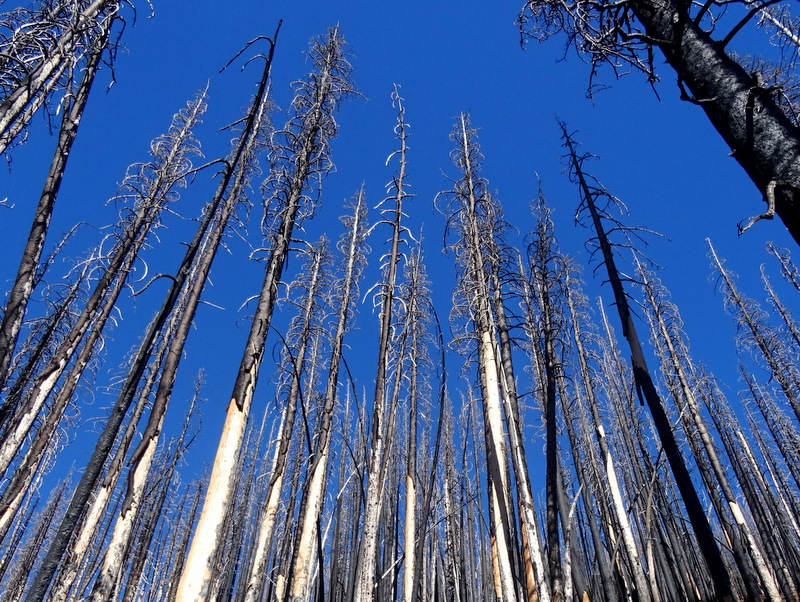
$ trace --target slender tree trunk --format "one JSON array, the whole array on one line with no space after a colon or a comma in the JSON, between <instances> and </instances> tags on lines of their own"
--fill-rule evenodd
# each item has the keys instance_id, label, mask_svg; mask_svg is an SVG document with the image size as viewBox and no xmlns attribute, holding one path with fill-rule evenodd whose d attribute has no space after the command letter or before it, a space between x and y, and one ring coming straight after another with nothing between
<instances>
[{"instance_id":1,"label":"slender tree trunk","mask_svg":"<svg viewBox=\"0 0 800 602\"><path fill-rule=\"evenodd\" d=\"M690 378L684 365L690 361L684 345L670 329L665 319L666 309L651 276L639 264L637 268L648 305L652 328L660 345L666 347L662 356L665 364L665 372L678 380L673 388L678 408L687 407L689 416L702 444L702 449L716 481L709 484L709 489L720 489L725 499L730 516L725 513L722 518L729 524L732 517L734 528L739 532L730 534L733 539L733 553L750 597L755 598L760 595L759 579L769 600L777 601L781 598L775 581L739 506L708 430L689 382ZM696 459L702 471L704 462L701 456ZM747 543L746 552L740 543L742 539ZM750 560L753 564L757 577L752 572ZM673 316L672 324L679 320L678 316ZM683 352L679 354L678 345Z\"/></svg>"},{"instance_id":2,"label":"slender tree trunk","mask_svg":"<svg viewBox=\"0 0 800 602\"><path fill-rule=\"evenodd\" d=\"M289 572L290 589L287 593L291 602L298 602L308 599L309 582L315 541L323 504L328 459L330 455L331 434L334 408L337 395L338 376L342 355L344 335L348 329L348 319L357 289L357 283L360 276L365 235L366 208L363 189L357 194L354 214L348 221L348 231L343 247L346 260L341 283L341 299L333 341L323 407L319 419L315 448L309 460L309 467L302 494L296 539Z\"/></svg>"},{"instance_id":3,"label":"slender tree trunk","mask_svg":"<svg viewBox=\"0 0 800 602\"><path fill-rule=\"evenodd\" d=\"M609 446L605 429L601 418L587 361L587 356L578 319L573 279L567 278L567 301L569 308L574 342L579 363L580 374L586 394L596 440L601 453L602 465L612 502L612 507L619 527L626 558L633 574L636 591L636 598L641 602L650 601L650 588L645 576L641 556L636 544L625 503L622 496L622 491L615 467L613 455Z\"/></svg>"},{"instance_id":4,"label":"slender tree trunk","mask_svg":"<svg viewBox=\"0 0 800 602\"><path fill-rule=\"evenodd\" d=\"M4 389L9 375L9 368L33 286L34 280L52 215L55 201L63 179L68 159L101 58L108 44L110 20L105 23L91 51L80 82L75 92L69 95L63 112L57 145L36 211L14 283L9 293L0 328L0 390Z\"/></svg>"},{"instance_id":5,"label":"slender tree trunk","mask_svg":"<svg viewBox=\"0 0 800 602\"><path fill-rule=\"evenodd\" d=\"M500 258L496 259L492 277L494 292L494 305L496 316L501 359L503 396L512 462L515 476L523 547L522 553L525 574L527 598L528 602L549 602L550 594L542 551L524 443L523 426L512 358L511 339L506 313L500 279L498 273Z\"/></svg>"},{"instance_id":6,"label":"slender tree trunk","mask_svg":"<svg viewBox=\"0 0 800 602\"><path fill-rule=\"evenodd\" d=\"M599 243L623 329L623 333L629 344L632 356L632 363L637 392L649 407L662 445L679 489L690 521L704 558L708 566L717 596L725 600L734 598L729 575L702 505L676 441L670 422L650 375L632 318L620 277L615 264L611 245L608 241L594 202L594 197L585 179L573 141L566 132L566 127L562 125L565 143L568 148L573 173L581 190L582 199L588 208Z\"/></svg>"},{"instance_id":7,"label":"slender tree trunk","mask_svg":"<svg viewBox=\"0 0 800 602\"><path fill-rule=\"evenodd\" d=\"M787 353L771 328L760 318L760 312L753 306L753 302L743 296L736 287L729 271L724 266L722 261L711 244L710 239L706 239L715 268L722 278L726 297L735 309L734 316L739 324L750 332L753 341L762 354L771 372L780 385L783 392L793 409L798 421L800 421L800 368L791 359L791 352Z\"/></svg>"},{"instance_id":8,"label":"slender tree trunk","mask_svg":"<svg viewBox=\"0 0 800 602\"><path fill-rule=\"evenodd\" d=\"M386 261L384 281L381 285L380 336L378 347L378 358L372 414L372 431L364 519L356 572L355 602L367 602L374 597L374 577L377 549L376 540L385 485L386 456L391 448L394 435L391 431L394 421L395 400L392 400L392 408L387 411L386 402L387 388L387 367L391 341L393 310L402 228L403 202L406 196L406 127L402 100L396 89L393 96L398 109L396 131L400 147L396 152L399 158L399 168L394 180L395 195L386 200L395 202L391 209L383 209L382 214L392 215L387 219L392 227L391 247ZM398 376L402 371L403 353L397 359ZM402 335L404 339L408 335L405 329Z\"/></svg>"},{"instance_id":9,"label":"slender tree trunk","mask_svg":"<svg viewBox=\"0 0 800 602\"><path fill-rule=\"evenodd\" d=\"M113 248L113 255L71 331L43 369L25 400L11 419L12 425L4 435L0 449L0 473L5 472L22 445L37 416L89 330L94 324L94 331L84 345L85 350L70 371L71 387L74 387L84 370L96 343L142 247L161 213L172 198L171 191L185 177L188 166L184 164L192 149L192 130L205 108L202 98L190 104L187 115L177 115L172 126L177 129L168 133L167 138L172 143L166 156L156 158L156 171L160 176L143 184L148 188L136 207L133 219L125 225L118 244ZM49 437L60 419L59 411L52 414L52 422L45 427ZM181 169L175 170L176 163Z\"/></svg>"},{"instance_id":10,"label":"slender tree trunk","mask_svg":"<svg viewBox=\"0 0 800 602\"><path fill-rule=\"evenodd\" d=\"M473 336L477 343L478 369L484 417L489 507L496 595L500 600L515 601L517 597L513 560L512 522L516 517L509 495L507 456L500 390L500 367L498 359L498 346L495 338L489 286L490 281L484 240L478 213L490 211L487 207L493 202L485 189L486 182L477 176L478 150L474 130L470 127L467 115L461 114L451 137L456 145L454 161L461 171L461 178L456 184L456 190L450 194L458 205L457 213L464 259L462 282L463 294L469 299L471 318L474 322Z\"/></svg>"}]
</instances>

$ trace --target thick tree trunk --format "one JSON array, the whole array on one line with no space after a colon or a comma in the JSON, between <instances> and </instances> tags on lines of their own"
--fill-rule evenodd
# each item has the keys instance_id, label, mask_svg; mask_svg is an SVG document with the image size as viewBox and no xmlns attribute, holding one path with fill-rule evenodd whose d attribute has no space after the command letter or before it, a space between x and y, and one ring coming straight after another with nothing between
<instances>
[{"instance_id":1,"label":"thick tree trunk","mask_svg":"<svg viewBox=\"0 0 800 602\"><path fill-rule=\"evenodd\" d=\"M722 600L733 599L730 578L714 535L678 445L669 419L650 375L633 321L620 276L615 264L611 243L607 240L600 217L594 204L594 197L585 179L573 142L562 125L565 140L574 175L581 190L581 196L589 211L612 288L624 335L629 344L633 371L638 395L648 404L659 437L682 498L695 535L711 575L717 595Z\"/></svg>"},{"instance_id":2,"label":"thick tree trunk","mask_svg":"<svg viewBox=\"0 0 800 602\"><path fill-rule=\"evenodd\" d=\"M773 92L762 87L760 82L726 54L725 50L696 24L689 15L685 4L675 0L638 0L629 4L654 44L659 47L686 87L703 109L711 122L732 150L733 155L767 200L774 194L774 208L795 240L800 245L800 133L779 108L772 97Z\"/></svg>"}]
</instances>

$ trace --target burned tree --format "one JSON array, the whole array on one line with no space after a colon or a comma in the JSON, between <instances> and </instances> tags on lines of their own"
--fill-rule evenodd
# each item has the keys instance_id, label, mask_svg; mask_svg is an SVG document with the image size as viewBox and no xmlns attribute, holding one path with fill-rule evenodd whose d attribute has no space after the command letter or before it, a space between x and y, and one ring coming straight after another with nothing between
<instances>
[{"instance_id":1,"label":"burned tree","mask_svg":"<svg viewBox=\"0 0 800 602\"><path fill-rule=\"evenodd\" d=\"M581 211L588 215L596 235L596 243L606 269L625 337L630 347L633 372L637 393L641 402L646 403L651 412L658 435L682 498L689 520L705 561L717 595L721 599L734 599L730 577L714 535L679 447L664 405L651 377L634 323L621 275L616 266L614 247L606 235L603 218L618 227L618 223L597 202L603 200L614 202L615 198L605 189L597 183L583 170L587 155L579 155L574 140L562 122L561 127L571 177L578 187L581 200Z\"/></svg>"},{"instance_id":2,"label":"burned tree","mask_svg":"<svg viewBox=\"0 0 800 602\"><path fill-rule=\"evenodd\" d=\"M326 36L313 40L309 52L315 71L304 80L297 83L292 109L294 114L283 131L284 144L280 146L265 187L265 216L263 221L270 249L264 279L249 334L228 406L222 434L197 529L182 577L178 596L196 599L207 596L212 577L210 563L219 544L220 526L229 511L234 476L231 470L236 463L248 419L279 284L289 256L289 250L295 225L313 212L312 193L314 179L320 179L333 167L330 158L330 143L337 133L334 115L341 101L354 91L349 76L352 69L347 60L345 42L338 28L331 28Z\"/></svg>"},{"instance_id":3,"label":"burned tree","mask_svg":"<svg viewBox=\"0 0 800 602\"><path fill-rule=\"evenodd\" d=\"M681 97L701 106L712 124L731 149L731 153L761 193L767 205L766 211L739 228L744 231L757 220L778 214L795 240L800 244L800 132L781 103L780 86L764 82L760 71L750 72L726 52L729 42L748 21L776 2L753 3L748 0L731 2L716 0L700 3L688 3L677 0L555 0L531 0L525 3L520 15L520 27L525 34L541 40L558 33L565 34L568 43L591 62L593 80L600 66L606 64L618 75L631 70L643 72L651 83L656 81L655 52L659 49L675 72ZM727 33L719 31L727 24Z\"/></svg>"}]
</instances>

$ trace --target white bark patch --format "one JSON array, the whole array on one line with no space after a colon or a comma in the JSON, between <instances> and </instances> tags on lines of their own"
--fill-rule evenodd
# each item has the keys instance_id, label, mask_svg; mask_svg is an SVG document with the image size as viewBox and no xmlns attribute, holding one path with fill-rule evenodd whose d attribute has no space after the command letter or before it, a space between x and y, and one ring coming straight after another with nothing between
<instances>
[{"instance_id":1,"label":"white bark patch","mask_svg":"<svg viewBox=\"0 0 800 602\"><path fill-rule=\"evenodd\" d=\"M308 508L304 522L301 526L301 533L298 543L297 563L295 567L291 593L293 599L303 598L306 588L315 546L316 527L321 509L324 489L325 475L328 456L327 449L320 453L318 464L316 464L309 489Z\"/></svg>"},{"instance_id":2,"label":"white bark patch","mask_svg":"<svg viewBox=\"0 0 800 602\"><path fill-rule=\"evenodd\" d=\"M0 449L0 474L4 474L20 447L44 403L62 372L66 362L62 360L55 368L36 388L34 396L28 405L28 409L20 419L15 429Z\"/></svg>"},{"instance_id":3,"label":"white bark patch","mask_svg":"<svg viewBox=\"0 0 800 602\"><path fill-rule=\"evenodd\" d=\"M231 486L232 476L236 468L240 443L247 420L247 412L239 410L236 398L232 398L228 408L227 415L214 464L203 508L180 581L176 597L176 602L194 602L206 599L212 578L210 564L214 553L217 548L217 540L231 495Z\"/></svg>"}]
</instances>

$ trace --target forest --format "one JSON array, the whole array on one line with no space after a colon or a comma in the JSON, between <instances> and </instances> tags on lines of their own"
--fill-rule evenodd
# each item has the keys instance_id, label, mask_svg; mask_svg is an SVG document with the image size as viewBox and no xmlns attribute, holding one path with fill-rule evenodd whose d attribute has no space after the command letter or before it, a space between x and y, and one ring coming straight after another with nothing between
<instances>
[{"instance_id":1,"label":"forest","mask_svg":"<svg viewBox=\"0 0 800 602\"><path fill-rule=\"evenodd\" d=\"M395 601L642 602L800 599L800 322L795 318L800 292L800 82L797 78L800 24L790 0L542 0L342 7L316 1L153 3L136 0L0 0L0 432L0 601Z\"/></svg>"}]
</instances>

